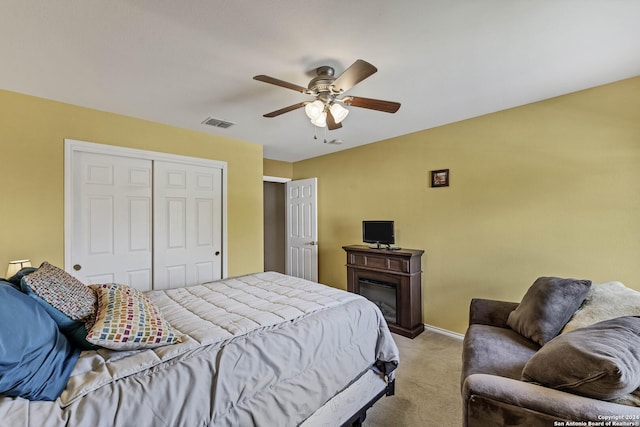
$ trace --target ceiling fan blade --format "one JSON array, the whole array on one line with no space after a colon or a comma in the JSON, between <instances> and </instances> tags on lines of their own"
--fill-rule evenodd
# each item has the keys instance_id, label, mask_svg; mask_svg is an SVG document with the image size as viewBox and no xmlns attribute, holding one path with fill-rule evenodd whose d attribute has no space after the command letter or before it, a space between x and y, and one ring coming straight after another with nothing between
<instances>
[{"instance_id":1,"label":"ceiling fan blade","mask_svg":"<svg viewBox=\"0 0 640 427\"><path fill-rule=\"evenodd\" d=\"M338 77L335 80L332 84L332 87L335 92L340 93L344 92L348 90L377 71L377 68L364 60L358 59Z\"/></svg>"},{"instance_id":2,"label":"ceiling fan blade","mask_svg":"<svg viewBox=\"0 0 640 427\"><path fill-rule=\"evenodd\" d=\"M343 101L344 103L351 106L375 110L390 113L395 113L400 108L401 104L396 102L386 101L382 100L359 97L348 96Z\"/></svg>"},{"instance_id":3,"label":"ceiling fan blade","mask_svg":"<svg viewBox=\"0 0 640 427\"><path fill-rule=\"evenodd\" d=\"M338 129L342 127L342 123L336 123L333 115L330 109L327 109L327 116L326 121L328 129L329 130L333 130Z\"/></svg>"},{"instance_id":4,"label":"ceiling fan blade","mask_svg":"<svg viewBox=\"0 0 640 427\"><path fill-rule=\"evenodd\" d=\"M263 115L263 117L272 118L291 111L304 107L306 104L306 102L300 102L302 103L295 104Z\"/></svg>"},{"instance_id":5,"label":"ceiling fan blade","mask_svg":"<svg viewBox=\"0 0 640 427\"><path fill-rule=\"evenodd\" d=\"M267 83L282 87L296 91L305 94L315 94L307 88L291 83L265 75L258 75L253 77L253 79Z\"/></svg>"}]
</instances>

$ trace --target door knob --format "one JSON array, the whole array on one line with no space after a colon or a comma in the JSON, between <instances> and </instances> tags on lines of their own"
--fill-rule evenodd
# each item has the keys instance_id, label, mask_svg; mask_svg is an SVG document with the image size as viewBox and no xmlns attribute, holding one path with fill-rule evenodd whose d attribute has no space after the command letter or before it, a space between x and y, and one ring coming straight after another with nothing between
<instances>
[{"instance_id":1,"label":"door knob","mask_svg":"<svg viewBox=\"0 0 640 427\"><path fill-rule=\"evenodd\" d=\"M219 256L220 255L220 251L216 251L215 254L215 256Z\"/></svg>"},{"instance_id":2,"label":"door knob","mask_svg":"<svg viewBox=\"0 0 640 427\"><path fill-rule=\"evenodd\" d=\"M312 242L308 242L308 245L314 246L318 244L317 243L316 241L310 241Z\"/></svg>"},{"instance_id":3,"label":"door knob","mask_svg":"<svg viewBox=\"0 0 640 427\"><path fill-rule=\"evenodd\" d=\"M77 271L81 270L82 266L81 268L81 265L77 264L76 263L73 267L74 270Z\"/></svg>"}]
</instances>

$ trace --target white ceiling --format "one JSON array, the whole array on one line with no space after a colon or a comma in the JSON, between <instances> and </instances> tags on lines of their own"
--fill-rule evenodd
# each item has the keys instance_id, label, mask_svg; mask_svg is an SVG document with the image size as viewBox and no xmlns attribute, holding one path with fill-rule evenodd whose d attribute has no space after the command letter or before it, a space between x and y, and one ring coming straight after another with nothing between
<instances>
[{"instance_id":1,"label":"white ceiling","mask_svg":"<svg viewBox=\"0 0 640 427\"><path fill-rule=\"evenodd\" d=\"M0 88L264 145L264 157L293 162L635 76L640 75L640 0L324 0L320 1L172 0L2 0L0 8ZM352 107L342 129L326 132L327 140L342 139L343 145L322 144L326 134L312 126L301 109L270 119L261 115L306 100L311 97L251 79L261 73L306 87L316 66L331 65L340 73L358 58L374 64L379 71L346 93L403 103L396 115ZM200 123L210 116L238 123L229 129L213 128Z\"/></svg>"}]
</instances>

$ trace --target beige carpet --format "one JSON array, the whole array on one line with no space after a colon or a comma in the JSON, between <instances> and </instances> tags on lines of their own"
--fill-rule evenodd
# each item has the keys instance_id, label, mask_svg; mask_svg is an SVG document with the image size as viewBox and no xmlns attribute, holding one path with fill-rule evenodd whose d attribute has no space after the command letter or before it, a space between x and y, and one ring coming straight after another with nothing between
<instances>
[{"instance_id":1,"label":"beige carpet","mask_svg":"<svg viewBox=\"0 0 640 427\"><path fill-rule=\"evenodd\" d=\"M368 412L363 427L430 426L462 426L462 413L460 385L462 340L432 331L427 330L413 340L394 334L394 338L400 350L400 364L396 376L396 391L394 396L381 398Z\"/></svg>"}]
</instances>

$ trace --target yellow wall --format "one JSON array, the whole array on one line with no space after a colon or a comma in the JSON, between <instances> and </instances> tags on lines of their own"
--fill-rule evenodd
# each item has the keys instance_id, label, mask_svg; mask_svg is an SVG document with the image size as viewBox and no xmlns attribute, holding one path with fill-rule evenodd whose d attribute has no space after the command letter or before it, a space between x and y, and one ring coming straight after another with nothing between
<instances>
[{"instance_id":1,"label":"yellow wall","mask_svg":"<svg viewBox=\"0 0 640 427\"><path fill-rule=\"evenodd\" d=\"M2 202L0 213L1 234L0 257L0 277L4 275L9 259L31 258L35 266L45 260L60 266L64 265L64 228L63 163L65 138L224 161L228 162L228 266L230 276L263 270L262 175L262 146L254 144L165 125L0 90L0 148L1 164L0 191Z\"/></svg>"},{"instance_id":2,"label":"yellow wall","mask_svg":"<svg viewBox=\"0 0 640 427\"><path fill-rule=\"evenodd\" d=\"M548 275L591 279L596 282L618 280L635 289L640 289L640 96L640 76L628 80L316 158L294 163L294 179L318 176L319 215L320 281L346 289L345 253L340 246L361 242L361 221L367 219L393 219L396 225L396 243L401 247L423 249L423 319L427 324L462 333L466 328L469 299L479 297L519 301L530 284L539 276ZM429 188L430 170L451 169L450 188Z\"/></svg>"},{"instance_id":3,"label":"yellow wall","mask_svg":"<svg viewBox=\"0 0 640 427\"><path fill-rule=\"evenodd\" d=\"M283 161L279 161L265 158L263 162L263 172L265 176L271 176L276 177L287 178L291 179L293 176L293 163Z\"/></svg>"}]
</instances>

